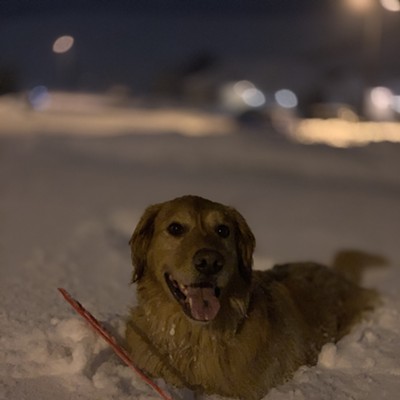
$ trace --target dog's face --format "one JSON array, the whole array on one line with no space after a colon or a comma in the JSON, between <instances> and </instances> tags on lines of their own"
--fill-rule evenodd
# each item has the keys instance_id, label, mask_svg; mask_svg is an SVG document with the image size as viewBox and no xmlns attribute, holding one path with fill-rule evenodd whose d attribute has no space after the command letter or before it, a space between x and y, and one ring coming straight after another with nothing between
<instances>
[{"instance_id":1,"label":"dog's face","mask_svg":"<svg viewBox=\"0 0 400 400\"><path fill-rule=\"evenodd\" d=\"M206 322L214 320L220 312L222 298L232 291L232 286L239 280L245 283L250 283L252 263L252 255L255 244L254 237L243 217L235 209L195 196L185 196L174 200L149 207L145 212L136 228L130 241L134 268L134 280L140 284L142 279L152 279L167 293L169 301L176 302L184 314L192 320Z\"/></svg>"}]
</instances>

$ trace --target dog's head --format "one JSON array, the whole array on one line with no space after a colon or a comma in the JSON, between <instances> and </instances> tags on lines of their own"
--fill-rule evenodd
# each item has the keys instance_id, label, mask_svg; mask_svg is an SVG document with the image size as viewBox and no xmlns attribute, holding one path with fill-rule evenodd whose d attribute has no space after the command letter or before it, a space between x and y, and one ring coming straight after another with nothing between
<instances>
[{"instance_id":1,"label":"dog's head","mask_svg":"<svg viewBox=\"0 0 400 400\"><path fill-rule=\"evenodd\" d=\"M218 315L221 305L221 301L238 281L245 285L250 285L252 266L252 258L255 245L255 238L245 220L235 209L195 196L185 196L167 202L150 206L139 221L130 241L134 269L133 280L140 284L142 280L149 279L158 284L167 294L170 301L176 302L190 319L205 322L214 320Z\"/></svg>"}]
</instances>

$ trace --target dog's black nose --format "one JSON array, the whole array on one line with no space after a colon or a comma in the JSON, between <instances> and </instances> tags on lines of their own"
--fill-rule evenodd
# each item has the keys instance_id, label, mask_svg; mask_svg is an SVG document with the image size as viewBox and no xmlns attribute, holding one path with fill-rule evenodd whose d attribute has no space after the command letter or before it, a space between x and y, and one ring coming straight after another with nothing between
<instances>
[{"instance_id":1,"label":"dog's black nose","mask_svg":"<svg viewBox=\"0 0 400 400\"><path fill-rule=\"evenodd\" d=\"M224 265L225 260L223 256L218 251L210 249L201 249L196 252L193 258L193 265L198 271L207 275L210 275L218 273Z\"/></svg>"}]
</instances>

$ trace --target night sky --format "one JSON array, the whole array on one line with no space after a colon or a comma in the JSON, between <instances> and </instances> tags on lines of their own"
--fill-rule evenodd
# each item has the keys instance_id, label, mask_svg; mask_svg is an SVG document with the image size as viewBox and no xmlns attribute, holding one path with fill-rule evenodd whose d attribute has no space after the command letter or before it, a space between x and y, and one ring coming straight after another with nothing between
<instances>
[{"instance_id":1,"label":"night sky","mask_svg":"<svg viewBox=\"0 0 400 400\"><path fill-rule=\"evenodd\" d=\"M305 15L322 10L331 0L163 0L16 0L0 0L0 18L4 21L0 25L0 64L10 65L18 70L20 86L29 87L41 84L56 85L59 80L58 76L68 69L69 78L65 82L75 81L77 87L99 88L111 86L112 82L127 84L138 90L148 87L166 71L178 68L204 52L220 61L230 60L249 60L256 56L286 52L297 51L298 34L293 22L284 23L288 19L302 20ZM56 57L49 51L52 39L64 34L74 35L76 42L74 53L66 57ZM306 32L301 36L306 37L310 34Z\"/></svg>"},{"instance_id":2,"label":"night sky","mask_svg":"<svg viewBox=\"0 0 400 400\"><path fill-rule=\"evenodd\" d=\"M134 0L116 0L114 1L98 0L0 0L0 16L6 16L31 15L37 13L49 13L62 12L74 10L79 12L108 10L118 12L141 13L171 13L175 14L186 13L200 13L211 14L215 13L228 15L231 14L242 14L247 15L256 14L273 14L298 13L305 12L316 9L323 9L333 0L235 0Z\"/></svg>"},{"instance_id":3,"label":"night sky","mask_svg":"<svg viewBox=\"0 0 400 400\"><path fill-rule=\"evenodd\" d=\"M0 0L0 67L13 73L20 89L42 85L82 90L104 90L115 85L126 85L135 92L148 91L162 80L186 71L197 58L205 56L215 61L211 72L215 79L255 79L267 87L282 82L300 89L307 84L306 79L317 81L319 74L326 76L332 73L362 75L364 70L366 41L364 36L365 18L361 15L350 14L342 0L109 0ZM396 55L400 40L398 15L386 13L380 42L379 66L382 80L398 76L399 59ZM66 55L56 55L50 50L56 37L67 34L75 38L74 49Z\"/></svg>"}]
</instances>

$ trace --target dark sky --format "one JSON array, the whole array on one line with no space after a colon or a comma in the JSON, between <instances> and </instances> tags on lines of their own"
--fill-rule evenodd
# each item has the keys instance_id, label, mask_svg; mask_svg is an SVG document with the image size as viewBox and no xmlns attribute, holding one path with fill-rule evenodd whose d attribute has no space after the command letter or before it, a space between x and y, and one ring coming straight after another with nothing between
<instances>
[{"instance_id":1,"label":"dark sky","mask_svg":"<svg viewBox=\"0 0 400 400\"><path fill-rule=\"evenodd\" d=\"M306 12L315 9L320 9L327 6L332 0L113 0L115 1L107 0L0 0L0 17L17 16L48 13L56 13L70 11L76 11L89 12L107 10L115 12L146 13L171 13L176 14L180 13L231 14L274 14L297 13Z\"/></svg>"},{"instance_id":2,"label":"dark sky","mask_svg":"<svg viewBox=\"0 0 400 400\"><path fill-rule=\"evenodd\" d=\"M215 60L213 72L217 79L252 79L268 85L278 81L277 75L303 84L305 74L315 76L315 69L322 71L338 66L352 72L363 68L364 44L362 18L341 10L342 0L0 0L0 66L17 72L19 87L32 87L36 85L57 86L61 80L89 90L108 88L115 84L129 85L135 91L146 90L167 75L181 70L200 55L205 55ZM399 47L398 21L391 15L386 15L382 44L380 64L390 71L384 74L398 74L398 58L394 53ZM58 36L70 34L76 39L74 49L66 55L54 56L51 45Z\"/></svg>"}]
</instances>

